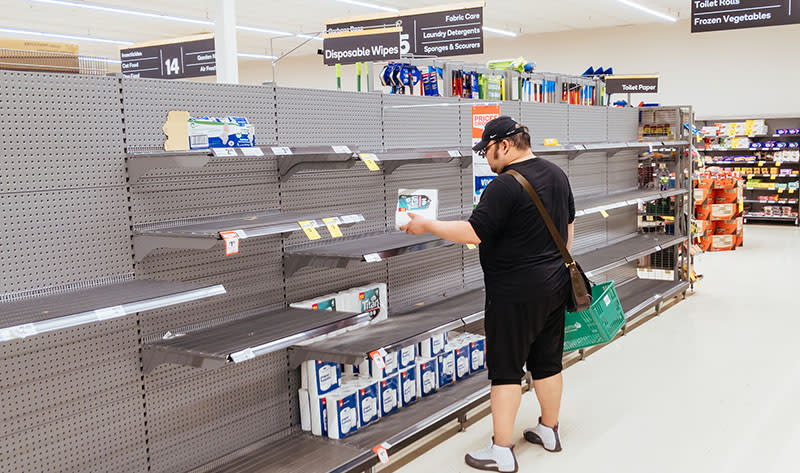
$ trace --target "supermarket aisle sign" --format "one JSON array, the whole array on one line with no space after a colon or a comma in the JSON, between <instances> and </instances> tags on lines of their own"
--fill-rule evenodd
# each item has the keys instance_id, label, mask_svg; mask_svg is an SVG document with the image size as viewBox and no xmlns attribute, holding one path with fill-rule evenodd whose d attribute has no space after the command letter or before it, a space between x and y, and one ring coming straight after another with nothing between
<instances>
[{"instance_id":1,"label":"supermarket aisle sign","mask_svg":"<svg viewBox=\"0 0 800 473\"><path fill-rule=\"evenodd\" d=\"M409 54L442 57L475 54L482 54L484 50L483 27L483 11L485 2L480 1L400 11L395 13L372 15L326 21L326 35L394 27L402 28L400 36L400 54Z\"/></svg>"},{"instance_id":2,"label":"supermarket aisle sign","mask_svg":"<svg viewBox=\"0 0 800 473\"><path fill-rule=\"evenodd\" d=\"M124 77L175 79L216 75L216 61L214 36L209 34L184 38L134 45L120 50L121 69Z\"/></svg>"},{"instance_id":3,"label":"supermarket aisle sign","mask_svg":"<svg viewBox=\"0 0 800 473\"><path fill-rule=\"evenodd\" d=\"M691 0L692 10L692 20L691 32L694 33L793 24L800 23L800 0Z\"/></svg>"},{"instance_id":4,"label":"supermarket aisle sign","mask_svg":"<svg viewBox=\"0 0 800 473\"><path fill-rule=\"evenodd\" d=\"M472 155L473 183L473 206L477 206L483 191L497 175L492 171L486 159L481 157L474 150ZM472 106L472 146L475 146L481 139L486 123L500 116L500 105L493 105L489 106Z\"/></svg>"},{"instance_id":5,"label":"supermarket aisle sign","mask_svg":"<svg viewBox=\"0 0 800 473\"><path fill-rule=\"evenodd\" d=\"M659 75L613 75L611 76L606 76L606 93L610 94L623 93L639 94L658 93L658 87Z\"/></svg>"},{"instance_id":6,"label":"supermarket aisle sign","mask_svg":"<svg viewBox=\"0 0 800 473\"><path fill-rule=\"evenodd\" d=\"M358 62L365 62L386 61L400 58L400 37L401 27L369 30L339 33L326 34L323 42L324 58L324 64L328 65L343 64L354 64Z\"/></svg>"}]
</instances>

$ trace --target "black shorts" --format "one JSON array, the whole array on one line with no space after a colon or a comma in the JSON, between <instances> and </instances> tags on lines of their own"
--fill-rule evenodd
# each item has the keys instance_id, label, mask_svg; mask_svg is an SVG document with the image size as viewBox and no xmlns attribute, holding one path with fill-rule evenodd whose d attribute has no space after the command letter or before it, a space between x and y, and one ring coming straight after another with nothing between
<instances>
[{"instance_id":1,"label":"black shorts","mask_svg":"<svg viewBox=\"0 0 800 473\"><path fill-rule=\"evenodd\" d=\"M523 364L530 371L534 380L543 379L560 373L562 369L566 301L570 294L570 287L568 283L558 294L541 297L534 302L509 302L494 300L487 298L484 323L486 334L486 359L489 377L493 385L519 384L524 375Z\"/></svg>"}]
</instances>

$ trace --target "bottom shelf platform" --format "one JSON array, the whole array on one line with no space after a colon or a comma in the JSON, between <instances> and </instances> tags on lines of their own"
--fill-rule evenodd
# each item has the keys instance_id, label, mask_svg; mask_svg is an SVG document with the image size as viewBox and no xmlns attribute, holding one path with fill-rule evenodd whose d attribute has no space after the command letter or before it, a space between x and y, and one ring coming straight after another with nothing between
<instances>
[{"instance_id":1,"label":"bottom shelf platform","mask_svg":"<svg viewBox=\"0 0 800 473\"><path fill-rule=\"evenodd\" d=\"M626 320L631 320L656 305L687 290L689 286L689 282L677 281L668 281L639 279L635 279L615 287L625 313Z\"/></svg>"}]
</instances>

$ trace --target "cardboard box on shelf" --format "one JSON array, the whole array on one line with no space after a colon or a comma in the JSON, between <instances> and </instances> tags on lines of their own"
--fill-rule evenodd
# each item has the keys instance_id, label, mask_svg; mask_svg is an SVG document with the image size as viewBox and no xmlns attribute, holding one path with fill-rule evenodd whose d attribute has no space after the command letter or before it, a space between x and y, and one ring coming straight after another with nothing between
<instances>
[{"instance_id":1,"label":"cardboard box on shelf","mask_svg":"<svg viewBox=\"0 0 800 473\"><path fill-rule=\"evenodd\" d=\"M438 383L439 388L446 386L455 382L455 355L453 351L445 349L446 350L437 357Z\"/></svg>"},{"instance_id":2,"label":"cardboard box on shelf","mask_svg":"<svg viewBox=\"0 0 800 473\"><path fill-rule=\"evenodd\" d=\"M485 369L485 360L486 356L485 345L485 337L481 336L482 335L469 334L468 341L469 339L470 357L470 368L471 374L474 374Z\"/></svg>"},{"instance_id":3,"label":"cardboard box on shelf","mask_svg":"<svg viewBox=\"0 0 800 473\"><path fill-rule=\"evenodd\" d=\"M438 380L437 359L434 357L420 357L416 360L415 369L415 375L417 386L417 393L419 398L424 398L436 392L438 388Z\"/></svg>"},{"instance_id":4,"label":"cardboard box on shelf","mask_svg":"<svg viewBox=\"0 0 800 473\"><path fill-rule=\"evenodd\" d=\"M327 395L319 396L314 396L309 393L309 403L311 418L311 434L318 436L328 436Z\"/></svg>"},{"instance_id":5,"label":"cardboard box on shelf","mask_svg":"<svg viewBox=\"0 0 800 473\"><path fill-rule=\"evenodd\" d=\"M694 196L694 200L695 206L703 205L707 203L708 200L711 196L711 192L709 189L701 188L695 188L693 191Z\"/></svg>"},{"instance_id":6,"label":"cardboard box on shelf","mask_svg":"<svg viewBox=\"0 0 800 473\"><path fill-rule=\"evenodd\" d=\"M332 439L338 439L343 438L357 431L358 429L358 395L356 390L340 388L332 392L326 396L327 402L328 437Z\"/></svg>"},{"instance_id":7,"label":"cardboard box on shelf","mask_svg":"<svg viewBox=\"0 0 800 473\"><path fill-rule=\"evenodd\" d=\"M309 360L302 363L301 368L301 378L302 388L307 388L309 393L312 397L326 394L340 387L341 373L339 363L326 362L317 360Z\"/></svg>"},{"instance_id":8,"label":"cardboard box on shelf","mask_svg":"<svg viewBox=\"0 0 800 473\"><path fill-rule=\"evenodd\" d=\"M734 249L736 241L736 235L713 235L712 240L711 251L729 251Z\"/></svg>"},{"instance_id":9,"label":"cardboard box on shelf","mask_svg":"<svg viewBox=\"0 0 800 473\"><path fill-rule=\"evenodd\" d=\"M417 347L416 343L408 346L401 349L398 353L398 366L400 370L404 370L414 365L417 355Z\"/></svg>"},{"instance_id":10,"label":"cardboard box on shelf","mask_svg":"<svg viewBox=\"0 0 800 473\"><path fill-rule=\"evenodd\" d=\"M428 339L427 339L420 343L420 348L419 353L422 358L432 358L443 352L446 342L446 333L441 333L435 335Z\"/></svg>"},{"instance_id":11,"label":"cardboard box on shelf","mask_svg":"<svg viewBox=\"0 0 800 473\"><path fill-rule=\"evenodd\" d=\"M377 380L370 378L356 379L352 386L357 389L358 403L358 411L359 429L378 420L380 415L379 402L379 389Z\"/></svg>"},{"instance_id":12,"label":"cardboard box on shelf","mask_svg":"<svg viewBox=\"0 0 800 473\"><path fill-rule=\"evenodd\" d=\"M294 308L315 310L328 311L337 311L337 299L339 299L338 294L329 294L327 295L290 304L290 307Z\"/></svg>"},{"instance_id":13,"label":"cardboard box on shelf","mask_svg":"<svg viewBox=\"0 0 800 473\"><path fill-rule=\"evenodd\" d=\"M738 212L738 205L733 203L727 203L723 204L715 204L711 205L711 220L717 221L718 220L728 220L733 218L737 216Z\"/></svg>"},{"instance_id":14,"label":"cardboard box on shelf","mask_svg":"<svg viewBox=\"0 0 800 473\"><path fill-rule=\"evenodd\" d=\"M414 364L408 368L400 372L400 382L401 404L403 406L409 405L416 401L418 397L417 391L416 370Z\"/></svg>"},{"instance_id":15,"label":"cardboard box on shelf","mask_svg":"<svg viewBox=\"0 0 800 473\"><path fill-rule=\"evenodd\" d=\"M379 388L380 416L384 417L398 410L401 406L400 389L400 378L398 373L379 380Z\"/></svg>"},{"instance_id":16,"label":"cardboard box on shelf","mask_svg":"<svg viewBox=\"0 0 800 473\"><path fill-rule=\"evenodd\" d=\"M735 219L714 221L714 235L729 235L736 234L736 232L740 230L740 219L739 218Z\"/></svg>"},{"instance_id":17,"label":"cardboard box on shelf","mask_svg":"<svg viewBox=\"0 0 800 473\"><path fill-rule=\"evenodd\" d=\"M739 188L733 188L729 189L713 189L713 203L716 204L733 203L737 203L739 199Z\"/></svg>"},{"instance_id":18,"label":"cardboard box on shelf","mask_svg":"<svg viewBox=\"0 0 800 473\"><path fill-rule=\"evenodd\" d=\"M361 313L370 311L376 314L372 322L377 322L388 318L388 310L387 287L386 283L375 283L364 286L357 287L342 291L337 294L337 307L342 311L348 312Z\"/></svg>"}]
</instances>

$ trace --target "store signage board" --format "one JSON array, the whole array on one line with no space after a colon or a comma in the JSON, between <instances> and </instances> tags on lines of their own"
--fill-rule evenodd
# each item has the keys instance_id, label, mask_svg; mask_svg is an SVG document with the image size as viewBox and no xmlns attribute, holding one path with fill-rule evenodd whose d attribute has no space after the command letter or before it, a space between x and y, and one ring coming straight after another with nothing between
<instances>
[{"instance_id":1,"label":"store signage board","mask_svg":"<svg viewBox=\"0 0 800 473\"><path fill-rule=\"evenodd\" d=\"M655 75L616 75L614 76L606 76L606 94L622 93L629 94L647 94L658 93L658 86L659 76Z\"/></svg>"},{"instance_id":2,"label":"store signage board","mask_svg":"<svg viewBox=\"0 0 800 473\"><path fill-rule=\"evenodd\" d=\"M695 33L783 25L800 23L800 0L692 0L691 32Z\"/></svg>"},{"instance_id":3,"label":"store signage board","mask_svg":"<svg viewBox=\"0 0 800 473\"><path fill-rule=\"evenodd\" d=\"M376 29L330 34L326 34L323 44L324 54L324 64L328 65L343 64L354 64L358 62L365 62L386 61L400 58L400 36L401 28L395 27L384 29Z\"/></svg>"},{"instance_id":4,"label":"store signage board","mask_svg":"<svg viewBox=\"0 0 800 473\"><path fill-rule=\"evenodd\" d=\"M406 10L396 13L332 20L326 21L326 34L332 34L398 26L403 29L400 35L400 53L404 55L436 56L440 57L477 54L482 54L484 50L483 27L483 14L484 2L470 2L461 4L455 4L411 10Z\"/></svg>"},{"instance_id":5,"label":"store signage board","mask_svg":"<svg viewBox=\"0 0 800 473\"><path fill-rule=\"evenodd\" d=\"M496 175L491 169L487 160L473 151L472 159L473 179L473 205L477 206L483 191L496 176ZM481 139L486 123L500 116L500 105L492 105L488 106L472 106L472 146L475 146Z\"/></svg>"},{"instance_id":6,"label":"store signage board","mask_svg":"<svg viewBox=\"0 0 800 473\"><path fill-rule=\"evenodd\" d=\"M123 75L127 77L146 78L176 79L216 75L216 66L215 43L213 35L202 35L163 42L147 43L124 48L120 50L121 67Z\"/></svg>"}]
</instances>

